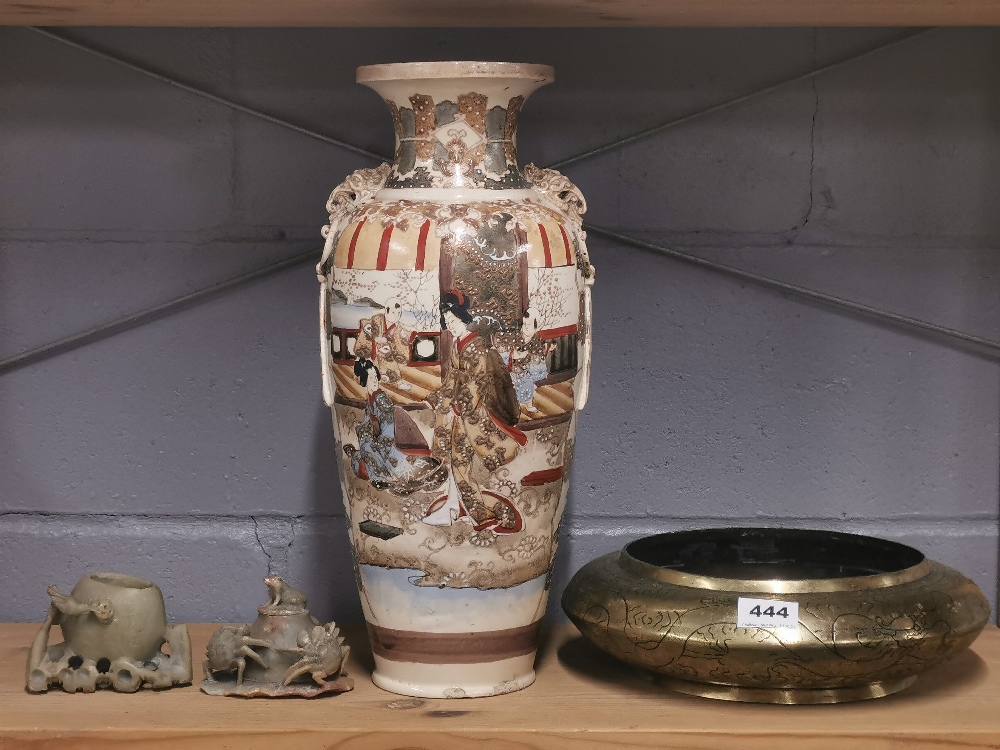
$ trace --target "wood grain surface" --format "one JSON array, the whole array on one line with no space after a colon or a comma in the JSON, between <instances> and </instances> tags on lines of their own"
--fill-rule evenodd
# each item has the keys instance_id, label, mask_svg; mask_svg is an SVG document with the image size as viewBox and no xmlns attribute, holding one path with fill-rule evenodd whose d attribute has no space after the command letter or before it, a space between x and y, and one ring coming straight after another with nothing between
<instances>
[{"instance_id":1,"label":"wood grain surface","mask_svg":"<svg viewBox=\"0 0 1000 750\"><path fill-rule=\"evenodd\" d=\"M0 749L12 749L141 747L168 750L222 748L266 750L335 748L341 750L630 750L641 748L816 750L820 748L906 749L910 750L1000 747L1000 632L991 625L968 652L923 676L914 687L897 695L863 703L828 706L771 706L719 702L664 692L590 646L571 625L547 628L534 685L517 693L493 698L424 700L388 694L370 683L371 659L363 629L347 629L353 657L348 670L357 683L353 692L314 699L244 699L207 696L194 686L124 695L111 692L71 695L56 691L35 696L24 691L23 672L28 648L37 626L22 624L0 624ZM191 625L197 675L207 639L217 625Z\"/></svg>"},{"instance_id":2,"label":"wood grain surface","mask_svg":"<svg viewBox=\"0 0 1000 750\"><path fill-rule=\"evenodd\" d=\"M539 27L684 26L879 26L994 25L1000 23L1000 0L515 0L416 0L143 0L0 0L0 25L223 26L446 27Z\"/></svg>"}]
</instances>

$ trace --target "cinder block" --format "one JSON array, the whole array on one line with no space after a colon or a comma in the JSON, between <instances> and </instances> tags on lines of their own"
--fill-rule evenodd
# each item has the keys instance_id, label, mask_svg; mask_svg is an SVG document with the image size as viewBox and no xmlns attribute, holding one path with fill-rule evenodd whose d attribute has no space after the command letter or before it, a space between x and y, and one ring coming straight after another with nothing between
<instances>
[{"instance_id":1,"label":"cinder block","mask_svg":"<svg viewBox=\"0 0 1000 750\"><path fill-rule=\"evenodd\" d=\"M233 55L232 30L224 28L77 27L61 29L66 36L158 72L175 77L181 81L224 95L232 93L236 85L236 72ZM43 49L57 49L61 46L52 41L35 39ZM105 87L113 90L130 83L124 80L104 83ZM135 83L150 80L133 72ZM78 59L88 59L85 53L77 51ZM109 69L117 67L113 62L103 62ZM156 86L166 86L161 82L155 82Z\"/></svg>"},{"instance_id":2,"label":"cinder block","mask_svg":"<svg viewBox=\"0 0 1000 750\"><path fill-rule=\"evenodd\" d=\"M310 607L317 617L348 623L362 620L344 519L258 519L256 528L252 519L160 519L39 516L27 514L0 518L0 562L7 571L0 620L33 621L43 617L47 601L44 591L48 582L68 587L89 570L115 570L150 578L164 590L169 617L177 621L245 621L252 618L265 593L260 579L269 572L280 574L310 597ZM915 546L930 557L960 569L981 587L996 612L996 539L987 524L816 521L806 526L879 536ZM590 559L619 550L628 542L646 535L716 524L662 521L652 524L621 520L596 523L571 522L564 530L557 555L547 617L565 621L558 601L571 576ZM799 519L773 519L768 526L803 526Z\"/></svg>"},{"instance_id":3,"label":"cinder block","mask_svg":"<svg viewBox=\"0 0 1000 750\"><path fill-rule=\"evenodd\" d=\"M558 160L645 130L729 100L784 79L812 65L813 33L806 29L592 29L554 35L548 30L534 31L533 46L537 59L552 63L556 69L556 83L537 92L526 109L523 152L544 162ZM629 178L617 155L612 153L567 167L567 173L585 187L593 209L603 207L602 195L612 194L618 179L608 180L609 173ZM652 148L657 154L685 133L699 130L710 118L641 141L636 149ZM592 181L583 177L584 164L596 164L601 176ZM669 174L677 171L673 164L662 165ZM855 35L851 32L837 39L840 44ZM687 175L677 172L678 180Z\"/></svg>"},{"instance_id":4,"label":"cinder block","mask_svg":"<svg viewBox=\"0 0 1000 750\"><path fill-rule=\"evenodd\" d=\"M321 248L323 241L319 231L329 220L325 206L331 191L356 169L378 166L379 162L275 126L268 123L246 118L237 126L237 138L240 157L240 175L237 193L237 199L243 222L248 227L282 226L296 236L311 236ZM376 96L369 106L383 118L384 134L391 136L392 126L388 112ZM391 154L391 142L380 151Z\"/></svg>"},{"instance_id":5,"label":"cinder block","mask_svg":"<svg viewBox=\"0 0 1000 750\"><path fill-rule=\"evenodd\" d=\"M607 207L615 197L614 225L632 230L667 228L673 231L701 231L772 234L788 231L804 222L809 208L811 160L810 143L815 101L811 86L805 82L703 120L694 125L621 149L617 167L619 180L602 182L593 201L601 208L592 220L606 224Z\"/></svg>"},{"instance_id":6,"label":"cinder block","mask_svg":"<svg viewBox=\"0 0 1000 750\"><path fill-rule=\"evenodd\" d=\"M87 572L106 571L126 573L150 579L163 590L168 618L174 621L239 621L248 619L247 602L261 603L262 579L267 573L267 559L256 540L251 519L159 519L128 517L58 516L29 514L0 516L0 562L5 572L0 600L0 620L26 622L42 620L47 609L46 585L54 583L65 591Z\"/></svg>"},{"instance_id":7,"label":"cinder block","mask_svg":"<svg viewBox=\"0 0 1000 750\"><path fill-rule=\"evenodd\" d=\"M581 420L573 477L574 514L613 517L752 517L755 513L784 517L846 517L941 516L992 518L997 514L1000 389L997 363L791 299L650 254L594 242L593 257L602 277L595 291L595 351L591 401ZM934 278L923 278L923 289L933 288ZM892 273L882 271L888 286Z\"/></svg>"},{"instance_id":8,"label":"cinder block","mask_svg":"<svg viewBox=\"0 0 1000 750\"><path fill-rule=\"evenodd\" d=\"M231 32L240 89L254 102L262 102L306 125L338 137L355 137L358 145L391 149L391 132L388 118L375 95L354 83L354 67L363 64L428 59L428 50L447 49L450 59L504 59L551 64L556 68L557 83L536 92L524 110L519 145L523 159L544 162L555 160L749 91L811 65L814 34L806 29L560 29L467 29L460 36L443 29L242 29ZM828 46L847 45L860 34L855 30L841 30Z\"/></svg>"},{"instance_id":9,"label":"cinder block","mask_svg":"<svg viewBox=\"0 0 1000 750\"><path fill-rule=\"evenodd\" d=\"M154 242L27 241L7 240L0 247L0 359L100 326L198 291L314 248L318 260L321 240L296 242L213 242L202 244Z\"/></svg>"},{"instance_id":10,"label":"cinder block","mask_svg":"<svg viewBox=\"0 0 1000 750\"><path fill-rule=\"evenodd\" d=\"M6 571L0 604L0 621L41 621L47 608L46 586L53 582L65 591L89 571L123 572L150 579L163 589L169 618L176 621L209 621L240 622L252 620L268 595L261 579L270 573L278 574L309 597L310 611L320 619L359 623L363 620L355 580L346 522L342 517L296 519L267 516L248 518L150 518L25 514L0 516L0 562Z\"/></svg>"},{"instance_id":11,"label":"cinder block","mask_svg":"<svg viewBox=\"0 0 1000 750\"><path fill-rule=\"evenodd\" d=\"M172 316L0 377L0 410L5 424L0 434L0 475L6 477L0 495L1 510L172 515L297 515L338 512L340 504L329 410L322 404L319 371L315 273L306 263Z\"/></svg>"},{"instance_id":12,"label":"cinder block","mask_svg":"<svg viewBox=\"0 0 1000 750\"><path fill-rule=\"evenodd\" d=\"M996 30L946 29L819 79L820 110L817 120L816 187L823 204L816 216L818 227L826 227L832 235L860 238L935 238L995 245L1000 235L1000 220L990 198L1000 192L1000 143L997 138L994 93L1000 85L1000 73L993 61Z\"/></svg>"},{"instance_id":13,"label":"cinder block","mask_svg":"<svg viewBox=\"0 0 1000 750\"><path fill-rule=\"evenodd\" d=\"M706 259L898 314L911 317L974 335L1000 340L1000 255L992 248L956 247L901 244L890 246L842 246L795 244L778 244L771 246L687 246L682 243L691 238L665 233L641 233L641 238L669 247L683 246L688 252ZM831 324L839 318L853 318L918 337L926 336L907 326L857 314L838 306L829 306L790 294L789 300L825 311ZM719 285L728 277L706 270L707 277ZM957 351L973 351L959 342L950 342ZM663 263L669 266L678 262L664 258ZM940 342L948 344L950 339L942 338Z\"/></svg>"},{"instance_id":14,"label":"cinder block","mask_svg":"<svg viewBox=\"0 0 1000 750\"><path fill-rule=\"evenodd\" d=\"M363 618L359 596L355 580L352 552L347 532L348 524L344 516L298 518L295 525L295 537L287 552L287 576L291 579L300 582L302 590L307 592L310 598L310 607L315 616L325 621L333 619L339 622L362 622Z\"/></svg>"},{"instance_id":15,"label":"cinder block","mask_svg":"<svg viewBox=\"0 0 1000 750\"><path fill-rule=\"evenodd\" d=\"M522 58L544 60L557 68L558 84L538 91L526 106L519 135L521 159L545 164L746 93L810 67L813 55L813 33L803 29L760 29L736 33L730 30L629 30L517 31ZM802 120L793 124L798 139L789 147L785 125L789 104L780 97L765 98L753 117L763 121L751 128L734 127L733 119L706 118L704 123L645 141L627 152L624 162L615 154L595 160L599 176L581 164L567 170L587 191L594 220L632 225L637 212L643 215L642 227L671 225L671 216L681 216L685 226L709 227L718 213L733 210L733 201L718 202L716 186L735 176L752 182L740 227L749 219L758 228L773 205L784 206L789 197L773 194L788 161L775 158L774 149L801 152L813 109L812 92L803 90L794 95L802 104ZM318 30L289 30L273 33L246 30L233 33L241 90L249 99L316 130L387 154L391 149L391 124L376 96L353 83L353 67L374 57L372 50L394 49L394 60L421 57L428 45L440 41L441 31L427 30L400 35L388 30L358 30L334 45ZM370 163L332 147L246 118L237 126L240 161L240 200L248 223L314 225L326 193L349 171ZM496 31L472 30L448 39L449 50L457 56L463 44L476 59L499 43ZM803 177L792 178L793 203L808 200ZM781 214L779 230L795 222L795 210ZM622 67L603 64L609 56L622 62ZM606 180L609 169L620 173L617 181ZM624 182L629 194L624 202L618 188ZM807 148L799 160L808 172ZM713 193L707 201L698 186ZM589 48L600 54L580 55ZM733 118L747 117L741 109Z\"/></svg>"},{"instance_id":16,"label":"cinder block","mask_svg":"<svg viewBox=\"0 0 1000 750\"><path fill-rule=\"evenodd\" d=\"M233 149L230 110L22 29L7 29L0 44L0 146L0 230L57 231L80 233L121 231L177 234L206 230L228 222L232 208ZM215 54L204 61L204 68L213 69L219 64Z\"/></svg>"}]
</instances>

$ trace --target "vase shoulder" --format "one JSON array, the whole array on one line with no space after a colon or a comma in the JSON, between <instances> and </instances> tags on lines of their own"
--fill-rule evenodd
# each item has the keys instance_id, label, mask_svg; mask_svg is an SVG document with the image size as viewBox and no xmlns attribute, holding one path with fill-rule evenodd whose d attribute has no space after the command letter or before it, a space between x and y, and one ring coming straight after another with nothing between
<instances>
[{"instance_id":1,"label":"vase shoulder","mask_svg":"<svg viewBox=\"0 0 1000 750\"><path fill-rule=\"evenodd\" d=\"M380 203L389 204L398 201L410 201L445 205L457 203L486 203L494 201L527 202L539 202L540 194L532 185L524 188L499 189L450 187L432 188L383 188L375 194L374 200Z\"/></svg>"}]
</instances>

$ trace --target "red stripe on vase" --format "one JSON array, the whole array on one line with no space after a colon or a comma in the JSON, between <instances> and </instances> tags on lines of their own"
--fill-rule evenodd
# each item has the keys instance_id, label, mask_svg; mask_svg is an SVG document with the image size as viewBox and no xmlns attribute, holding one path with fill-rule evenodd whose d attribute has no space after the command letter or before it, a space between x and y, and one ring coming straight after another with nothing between
<instances>
[{"instance_id":1,"label":"red stripe on vase","mask_svg":"<svg viewBox=\"0 0 1000 750\"><path fill-rule=\"evenodd\" d=\"M539 224L538 227L542 241L545 261L545 267L552 267L552 258L549 240L543 224Z\"/></svg>"},{"instance_id":2,"label":"red stripe on vase","mask_svg":"<svg viewBox=\"0 0 1000 750\"><path fill-rule=\"evenodd\" d=\"M415 267L415 271L424 271L425 258L426 252L426 245L431 222L427 219L421 227L418 239Z\"/></svg>"},{"instance_id":3,"label":"red stripe on vase","mask_svg":"<svg viewBox=\"0 0 1000 750\"><path fill-rule=\"evenodd\" d=\"M487 409L488 415L495 426L517 442L522 448L527 442L527 436L517 427L508 425Z\"/></svg>"},{"instance_id":4,"label":"red stripe on vase","mask_svg":"<svg viewBox=\"0 0 1000 750\"><path fill-rule=\"evenodd\" d=\"M367 623L373 654L392 661L432 664L471 664L498 661L532 653L535 649L542 620L538 620L530 625L502 630L476 632L438 633L398 630Z\"/></svg>"},{"instance_id":5,"label":"red stripe on vase","mask_svg":"<svg viewBox=\"0 0 1000 750\"><path fill-rule=\"evenodd\" d=\"M555 481L564 477L565 471L563 465L559 467L535 471L523 477L520 482L522 486L527 487L541 486Z\"/></svg>"},{"instance_id":6,"label":"red stripe on vase","mask_svg":"<svg viewBox=\"0 0 1000 750\"><path fill-rule=\"evenodd\" d=\"M394 225L390 224L383 232L379 248L376 265L376 270L383 271L386 269L390 244L390 240Z\"/></svg>"},{"instance_id":7,"label":"red stripe on vase","mask_svg":"<svg viewBox=\"0 0 1000 750\"><path fill-rule=\"evenodd\" d=\"M540 338L545 339L557 338L566 335L572 334L578 332L578 326L575 324L571 324L565 326L547 329L543 329L538 332Z\"/></svg>"},{"instance_id":8,"label":"red stripe on vase","mask_svg":"<svg viewBox=\"0 0 1000 750\"><path fill-rule=\"evenodd\" d=\"M346 267L349 268L353 268L357 243L360 232L365 223L366 220L362 220L357 226L355 230L350 243Z\"/></svg>"},{"instance_id":9,"label":"red stripe on vase","mask_svg":"<svg viewBox=\"0 0 1000 750\"><path fill-rule=\"evenodd\" d=\"M572 247L569 239L564 227L560 223L559 227L566 252L566 260L565 265L572 265L573 262L572 257Z\"/></svg>"}]
</instances>

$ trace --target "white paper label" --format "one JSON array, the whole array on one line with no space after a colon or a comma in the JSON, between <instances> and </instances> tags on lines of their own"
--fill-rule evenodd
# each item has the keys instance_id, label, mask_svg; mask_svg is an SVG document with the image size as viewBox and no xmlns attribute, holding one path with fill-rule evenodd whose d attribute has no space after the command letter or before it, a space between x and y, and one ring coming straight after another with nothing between
<instances>
[{"instance_id":1,"label":"white paper label","mask_svg":"<svg viewBox=\"0 0 1000 750\"><path fill-rule=\"evenodd\" d=\"M738 627L777 628L798 628L798 602L739 597L738 602L737 623Z\"/></svg>"}]
</instances>

